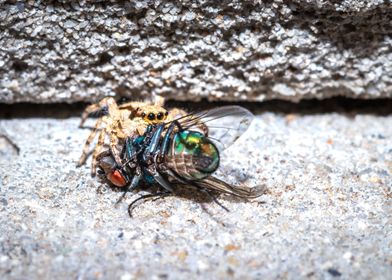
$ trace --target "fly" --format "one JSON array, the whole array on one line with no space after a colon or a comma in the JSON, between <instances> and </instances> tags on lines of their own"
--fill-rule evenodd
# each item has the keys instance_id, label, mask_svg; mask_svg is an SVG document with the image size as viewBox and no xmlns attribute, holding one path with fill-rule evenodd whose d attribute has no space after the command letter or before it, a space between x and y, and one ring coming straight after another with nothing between
<instances>
[{"instance_id":1,"label":"fly","mask_svg":"<svg viewBox=\"0 0 392 280\"><path fill-rule=\"evenodd\" d=\"M158 193L141 196L129 205L129 213L130 217L134 205L137 201L156 196L166 196L176 192L174 186L185 185L191 186L205 193L219 205L227 211L229 210L218 202L211 192L216 192L229 194L244 198L254 198L259 196L264 192L262 187L233 186L213 176L214 172L218 169L220 162L220 152L232 145L249 127L254 116L245 108L238 106L225 106L214 109L186 115L167 123L162 123L148 126L145 133L141 136L126 139L123 155L123 163L122 167L117 167L109 151L100 157L100 165L108 180L113 184L119 187L126 187L124 193L118 202L124 197L127 192L132 190L139 186L141 182L160 185L164 190Z\"/></svg>"}]
</instances>

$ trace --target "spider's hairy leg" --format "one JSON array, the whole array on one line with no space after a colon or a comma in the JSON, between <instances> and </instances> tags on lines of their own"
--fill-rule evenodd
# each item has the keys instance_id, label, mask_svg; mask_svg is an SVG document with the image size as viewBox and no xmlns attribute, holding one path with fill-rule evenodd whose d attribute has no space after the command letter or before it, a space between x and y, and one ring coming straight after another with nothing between
<instances>
[{"instance_id":1,"label":"spider's hairy leg","mask_svg":"<svg viewBox=\"0 0 392 280\"><path fill-rule=\"evenodd\" d=\"M83 111L81 119L79 124L79 128L82 128L86 120L89 116L90 114L99 110L100 110L100 108L99 104L91 104Z\"/></svg>"},{"instance_id":2,"label":"spider's hairy leg","mask_svg":"<svg viewBox=\"0 0 392 280\"><path fill-rule=\"evenodd\" d=\"M118 108L122 110L124 110L124 109L132 112L135 113L138 108L148 105L147 104L146 102L132 101L134 102L129 102L118 105Z\"/></svg>"},{"instance_id":3,"label":"spider's hairy leg","mask_svg":"<svg viewBox=\"0 0 392 280\"><path fill-rule=\"evenodd\" d=\"M99 103L92 104L87 107L82 114L81 120L79 126L79 127L83 127L83 125L86 120L89 116L91 114L95 112L97 112L101 110L107 110L107 114L113 113L113 111L117 111L118 107L116 102L113 97L107 97L102 99Z\"/></svg>"},{"instance_id":4,"label":"spider's hairy leg","mask_svg":"<svg viewBox=\"0 0 392 280\"><path fill-rule=\"evenodd\" d=\"M120 152L118 149L118 144L119 140L117 136L118 135L112 134L110 136L110 142L109 144L110 150L117 164L117 165L121 166L122 165L122 161L120 156Z\"/></svg>"},{"instance_id":5,"label":"spider's hairy leg","mask_svg":"<svg viewBox=\"0 0 392 280\"><path fill-rule=\"evenodd\" d=\"M166 121L169 122L184 116L188 114L188 113L181 109L177 108L173 108L168 111L168 115Z\"/></svg>"},{"instance_id":6,"label":"spider's hairy leg","mask_svg":"<svg viewBox=\"0 0 392 280\"><path fill-rule=\"evenodd\" d=\"M101 151L104 144L105 136L105 130L102 130L99 135L97 144L96 145L94 149L92 160L91 173L92 176L95 176L96 174L97 158Z\"/></svg>"},{"instance_id":7,"label":"spider's hairy leg","mask_svg":"<svg viewBox=\"0 0 392 280\"><path fill-rule=\"evenodd\" d=\"M102 119L98 119L95 125L95 126L88 137L83 148L83 151L81 156L79 160L77 165L78 167L84 164L87 158L89 150L89 147L91 143L94 139L98 130L100 127L102 123Z\"/></svg>"},{"instance_id":8,"label":"spider's hairy leg","mask_svg":"<svg viewBox=\"0 0 392 280\"><path fill-rule=\"evenodd\" d=\"M146 101L147 102L137 101L133 101L124 103L118 106L120 110L121 109L126 109L132 111L136 111L138 107L139 108L143 107L147 105L156 105L162 107L163 107L165 103L165 99L163 97L156 95L154 95L153 100L152 102Z\"/></svg>"},{"instance_id":9,"label":"spider's hairy leg","mask_svg":"<svg viewBox=\"0 0 392 280\"><path fill-rule=\"evenodd\" d=\"M154 105L161 106L159 107L164 107L165 103L165 101L164 97L158 96L159 95L154 95Z\"/></svg>"},{"instance_id":10,"label":"spider's hairy leg","mask_svg":"<svg viewBox=\"0 0 392 280\"><path fill-rule=\"evenodd\" d=\"M136 135L143 135L145 132L148 125L142 118L138 117L137 117L132 120L134 128L133 131L134 131L138 134Z\"/></svg>"}]
</instances>

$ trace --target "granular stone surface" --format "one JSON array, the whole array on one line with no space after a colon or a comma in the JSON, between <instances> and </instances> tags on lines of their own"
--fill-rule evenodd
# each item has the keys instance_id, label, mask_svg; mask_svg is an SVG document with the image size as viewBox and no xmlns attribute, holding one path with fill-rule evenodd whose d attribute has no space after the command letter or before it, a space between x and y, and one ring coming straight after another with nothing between
<instances>
[{"instance_id":1,"label":"granular stone surface","mask_svg":"<svg viewBox=\"0 0 392 280\"><path fill-rule=\"evenodd\" d=\"M161 95L169 99L197 101L201 99L218 100L246 100L283 99L295 101L305 98L324 98L339 95L357 98L392 97L392 6L390 0L305 0L288 1L284 0L260 1L253 0L207 1L168 1L164 0L118 1L84 1L18 1L0 0L0 103L31 102L39 103L93 101L109 95L122 97L143 98L153 93Z\"/></svg>"},{"instance_id":2,"label":"granular stone surface","mask_svg":"<svg viewBox=\"0 0 392 280\"><path fill-rule=\"evenodd\" d=\"M234 277L244 279L308 278L325 279L388 279L392 272L392 223L391 219L392 179L392 116L365 113L341 114L335 112L309 113L294 112L289 114L255 110L256 117L249 130L233 145L223 152L221 166L217 176L232 184L265 185L266 193L255 200L245 201L222 195L217 198L231 212L226 212L202 194L189 190L180 195L143 203L134 210L132 219L127 214L128 203L149 190L129 193L119 207L113 207L121 192L106 187L95 178L90 177L90 163L80 168L75 167L89 130L78 128L79 117L58 117L41 116L0 120L0 131L14 141L20 148L19 156L8 141L0 136L0 279L155 279L161 278L178 279L201 277L211 279Z\"/></svg>"}]
</instances>

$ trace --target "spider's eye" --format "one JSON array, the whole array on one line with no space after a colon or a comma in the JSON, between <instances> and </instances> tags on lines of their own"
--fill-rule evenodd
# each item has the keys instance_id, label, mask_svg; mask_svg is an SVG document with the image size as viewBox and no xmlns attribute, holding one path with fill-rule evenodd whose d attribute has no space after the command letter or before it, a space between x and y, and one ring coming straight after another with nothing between
<instances>
[{"instance_id":1,"label":"spider's eye","mask_svg":"<svg viewBox=\"0 0 392 280\"><path fill-rule=\"evenodd\" d=\"M168 114L167 110L165 113L165 116L169 115Z\"/></svg>"},{"instance_id":2,"label":"spider's eye","mask_svg":"<svg viewBox=\"0 0 392 280\"><path fill-rule=\"evenodd\" d=\"M147 115L146 114L144 111L141 115L142 119L143 118Z\"/></svg>"},{"instance_id":3,"label":"spider's eye","mask_svg":"<svg viewBox=\"0 0 392 280\"><path fill-rule=\"evenodd\" d=\"M151 121L155 119L155 114L153 113L149 113L148 115L148 119L151 120Z\"/></svg>"},{"instance_id":4,"label":"spider's eye","mask_svg":"<svg viewBox=\"0 0 392 280\"><path fill-rule=\"evenodd\" d=\"M160 111L157 115L157 119L160 120L162 120L164 116L165 115L161 112Z\"/></svg>"}]
</instances>

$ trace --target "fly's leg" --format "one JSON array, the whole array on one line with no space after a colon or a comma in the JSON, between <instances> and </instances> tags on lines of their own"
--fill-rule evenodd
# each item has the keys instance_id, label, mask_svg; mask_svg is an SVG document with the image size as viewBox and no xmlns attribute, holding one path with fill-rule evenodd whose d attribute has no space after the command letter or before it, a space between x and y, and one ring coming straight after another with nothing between
<instances>
[{"instance_id":1,"label":"fly's leg","mask_svg":"<svg viewBox=\"0 0 392 280\"><path fill-rule=\"evenodd\" d=\"M170 138L171 135L174 130L175 126L176 127L181 131L183 130L179 122L177 121L173 121L170 125L166 132L162 142L160 153L160 156L163 157L167 152L169 145L171 139Z\"/></svg>"},{"instance_id":2,"label":"fly's leg","mask_svg":"<svg viewBox=\"0 0 392 280\"><path fill-rule=\"evenodd\" d=\"M159 146L159 140L161 139L161 135L162 135L164 129L164 125L159 125L153 135L151 139L150 145L148 146L146 152L147 150L148 155L152 155L158 150Z\"/></svg>"},{"instance_id":3,"label":"fly's leg","mask_svg":"<svg viewBox=\"0 0 392 280\"><path fill-rule=\"evenodd\" d=\"M96 145L94 149L92 160L91 171L91 175L93 176L97 175L96 174L97 156L99 155L104 144L105 136L105 132L106 131L102 130L99 135L97 144Z\"/></svg>"},{"instance_id":4,"label":"fly's leg","mask_svg":"<svg viewBox=\"0 0 392 280\"><path fill-rule=\"evenodd\" d=\"M167 191L174 192L173 188L171 187L169 182L167 182L165 178L162 177L156 169L156 159L155 161L156 156L155 154L157 151L159 147L159 142L164 129L164 125L159 125L161 126L158 126L152 137L150 144L147 148L147 149L144 155L144 161L148 164L154 162L154 170L149 170L149 172L159 184L167 190Z\"/></svg>"},{"instance_id":5,"label":"fly's leg","mask_svg":"<svg viewBox=\"0 0 392 280\"><path fill-rule=\"evenodd\" d=\"M115 204L116 205L118 205L124 198L127 192L128 192L136 188L138 185L142 176L141 172L139 172L139 174L134 176L130 184L126 189L122 195L117 201Z\"/></svg>"},{"instance_id":6,"label":"fly's leg","mask_svg":"<svg viewBox=\"0 0 392 280\"><path fill-rule=\"evenodd\" d=\"M155 197L165 197L171 195L171 192L167 192L167 191L165 192L160 192L153 194L144 195L134 200L128 207L128 213L131 218L133 217L132 215L132 211L136 208L134 206L138 201L143 200L144 200Z\"/></svg>"},{"instance_id":7,"label":"fly's leg","mask_svg":"<svg viewBox=\"0 0 392 280\"><path fill-rule=\"evenodd\" d=\"M194 187L199 191L205 194L211 199L218 205L225 210L225 211L230 212L229 209L222 205L216 198L216 197L211 194L208 190L201 186L196 183L196 182L188 180L184 178L179 177L175 172L171 171L170 172L170 176L174 177L175 179L184 184L190 185Z\"/></svg>"},{"instance_id":8,"label":"fly's leg","mask_svg":"<svg viewBox=\"0 0 392 280\"><path fill-rule=\"evenodd\" d=\"M155 180L156 181L165 189L168 191L171 191L169 192L174 193L174 191L169 182L163 177L158 173L160 172L155 171L155 175L154 173L153 176Z\"/></svg>"},{"instance_id":9,"label":"fly's leg","mask_svg":"<svg viewBox=\"0 0 392 280\"><path fill-rule=\"evenodd\" d=\"M127 157L125 157L126 161L125 162L121 164L120 169L121 170L123 171L127 165L129 165L131 162L136 160L138 155L144 150L140 149L135 151L134 152L133 145L131 138L128 137L126 140L125 147L124 155ZM131 167L132 169L132 166Z\"/></svg>"},{"instance_id":10,"label":"fly's leg","mask_svg":"<svg viewBox=\"0 0 392 280\"><path fill-rule=\"evenodd\" d=\"M223 205L218 201L214 195L213 195L207 190L203 188L200 188L198 185L198 190L203 193L204 193L211 199L219 206L225 210L226 212L230 212L228 208Z\"/></svg>"},{"instance_id":11,"label":"fly's leg","mask_svg":"<svg viewBox=\"0 0 392 280\"><path fill-rule=\"evenodd\" d=\"M132 157L134 154L133 143L131 138L129 137L127 137L125 144L125 151L128 159L132 158Z\"/></svg>"},{"instance_id":12,"label":"fly's leg","mask_svg":"<svg viewBox=\"0 0 392 280\"><path fill-rule=\"evenodd\" d=\"M78 162L77 166L79 167L84 164L87 158L89 150L89 147L91 143L94 139L99 128L100 128L102 121L102 119L98 119L96 123L94 128L87 139L83 148L83 151L81 156Z\"/></svg>"}]
</instances>

